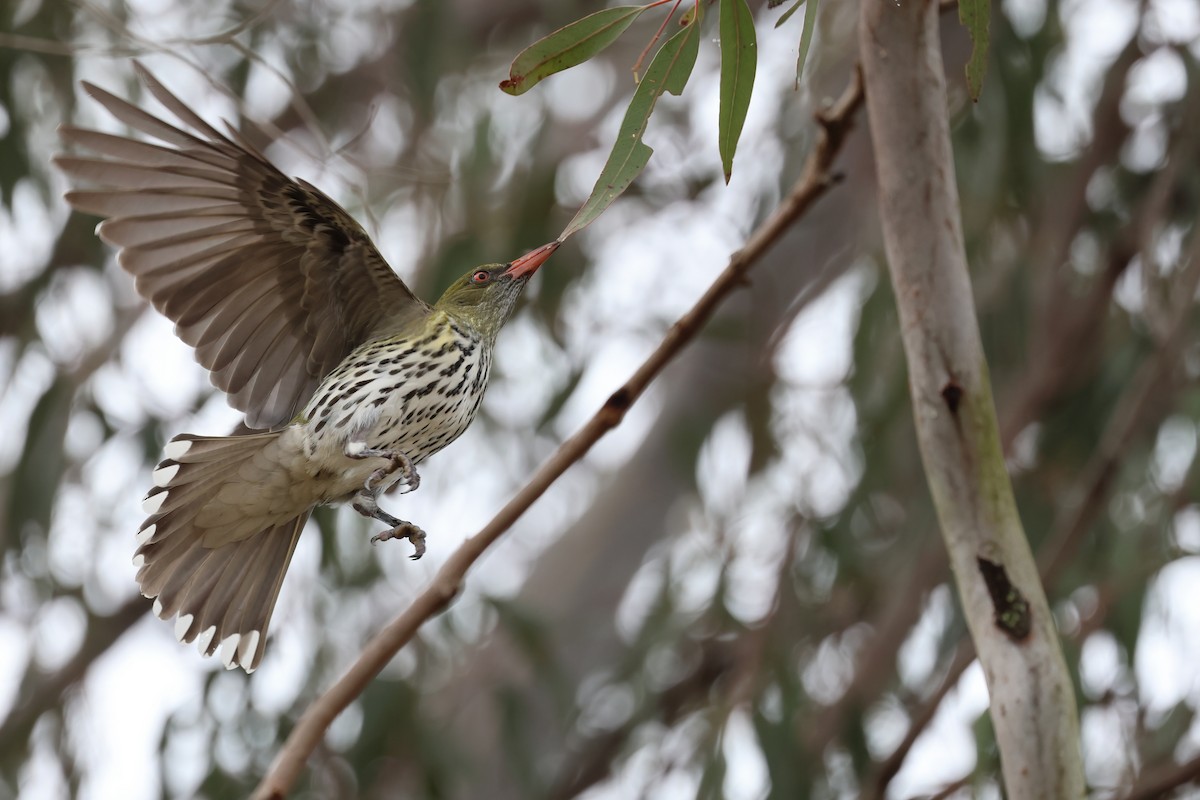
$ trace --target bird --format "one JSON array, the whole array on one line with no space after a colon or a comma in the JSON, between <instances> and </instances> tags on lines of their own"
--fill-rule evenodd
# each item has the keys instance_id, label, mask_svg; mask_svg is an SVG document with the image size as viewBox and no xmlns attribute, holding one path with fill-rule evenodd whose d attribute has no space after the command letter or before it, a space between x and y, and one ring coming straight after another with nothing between
<instances>
[{"instance_id":1,"label":"bird","mask_svg":"<svg viewBox=\"0 0 1200 800\"><path fill-rule=\"evenodd\" d=\"M135 289L166 317L245 422L230 436L175 435L164 447L142 507L147 516L136 535L136 581L158 617L174 623L175 637L250 673L260 665L281 584L308 516L319 505L349 503L359 513L389 526L372 541L401 538L412 541L417 559L426 551L424 531L382 510L377 501L391 486L410 492L420 484L416 465L460 437L475 418L487 385L495 342L530 278L561 243L552 241L511 262L483 264L468 271L430 305L417 298L384 259L362 227L332 199L307 182L285 176L231 124L219 131L186 106L140 63L133 69L150 95L176 120L170 122L85 81L81 88L117 120L157 142L63 124L59 129L67 150L52 159L71 184L64 198L76 211L104 218L96 235L117 250L117 262L133 277Z\"/></svg>"}]
</instances>

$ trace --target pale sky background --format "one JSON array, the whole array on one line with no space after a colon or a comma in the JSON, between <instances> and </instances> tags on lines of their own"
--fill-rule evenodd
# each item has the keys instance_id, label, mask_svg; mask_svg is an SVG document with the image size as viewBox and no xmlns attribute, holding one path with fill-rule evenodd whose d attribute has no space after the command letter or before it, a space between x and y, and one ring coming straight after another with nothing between
<instances>
[{"instance_id":1,"label":"pale sky background","mask_svg":"<svg viewBox=\"0 0 1200 800\"><path fill-rule=\"evenodd\" d=\"M754 187L773 178L780 157L774 136L755 135L773 127L772 93L760 92L751 107L731 186L709 195L709 213L618 203L580 238L594 269L568 302L565 350L550 344L530 316L518 317L503 334L487 405L508 427L487 432L479 426L423 466L421 490L383 503L431 532L426 559L410 563L406 545L372 548L354 525L341 525L339 548L383 563L388 608L373 612L376 628L418 590L464 537L484 525L524 477L506 468L504 442L529 437L522 398L548 395L574 363L587 368L552 433L537 443L543 457L581 424L628 375L725 265L751 228ZM777 486L808 485L807 503L817 511L840 508L858 477L854 406L839 384L849 369L859 305L874 278L864 269L850 272L796 318L777 357L789 398L780 425L822 429L822 443L804 442L766 474L747 481L749 450L744 422L735 414L717 425L700 460L702 506L666 556L686 567L689 590L703 607L717 574L711 542L712 526L728 521L745 541L732 570L731 608L748 621L763 616L773 594L783 519L796 498ZM174 642L171 626L148 616L97 662L69 710L85 771L80 797L142 800L159 796L158 747L163 721L171 712L196 708L205 676L222 665ZM79 417L69 437L88 458L80 487L60 495L46 561L56 575L71 577L83 557L98 561L102 584L84 586L89 602L113 609L136 591L131 554L149 476L135 442L119 435L103 443L98 427ZM105 366L94 378L95 395L106 410L133 427L149 409L175 417L179 431L216 434L238 418L217 396L193 416L187 413L208 382L164 319L148 312L127 338L121 363ZM616 430L547 494L470 576L466 593L451 613L472 619L481 593L516 592L530 560L585 507L603 474L628 458L653 420L658 398L652 389ZM1067 5L1068 42L1053 73L1056 93L1042 92L1035 105L1038 145L1049 154L1073 155L1089 137L1090 102L1101 74L1132 33L1136 4L1127 0L1077 0ZM1133 663L1147 705L1159 714L1185 698L1200 704L1200 555L1175 561L1155 580ZM321 590L316 536L302 538L280 598L266 659L249 681L220 676L209 710L222 719L250 705L273 711L288 707L300 688L314 630L294 599ZM0 411L5 430L20 429L37 392L51 377L51 361L68 360L108 331L114 303L129 303L128 283L115 290L94 273L80 273L37 312L39 326L64 330L46 342L55 351L12 365L12 353L0 348L0 375L9 376ZM978 665L968 670L891 784L889 796L899 798L936 789L968 772L975 762L971 726L988 703ZM38 609L32 626L0 613L0 713L9 708L27 656L51 670L73 653L83 629L83 612L73 599L59 599ZM651 788L654 798L693 798L699 775L663 765L684 761L694 732L685 724L648 739L612 778L584 795L591 800L629 798ZM68 212L63 202L46 211L34 191L18 190L12 216L0 211L0 287L17 284L37 268ZM725 732L727 797L748 800L765 797L767 772L748 717L738 712ZM932 594L923 620L902 650L901 676L915 690L933 679L935 641L954 601L945 586ZM557 112L587 117L615 76L587 65L550 81L524 103L552 103ZM683 101L695 122L689 135L715 158L716 83L701 74L715 70L715 48L707 45ZM211 121L233 109L194 72L171 59L152 55L144 60L168 86ZM410 212L380 210L380 247L401 276L414 270L423 235ZM1116 718L1092 709L1082 719L1090 779L1101 784L1124 747ZM759 25L759 81L791 81L798 25L773 31L774 13ZM1181 95L1185 78L1180 60L1165 52L1134 73L1135 96L1148 104ZM1110 635L1090 637L1083 655L1084 690L1093 695L1127 679ZM166 37L194 35L191 16L170 0L130 2L144 33ZM359 176L343 164L322 170L298 152L279 151L280 166L344 200ZM812 695L835 698L855 637L824 646L805 683ZM34 731L42 752L21 782L22 798L62 798L66 790L52 764L46 731ZM1196 430L1189 423L1159 440L1157 466L1165 481L1182 474L1196 452ZM584 199L607 153L600 149L567 164L558 190L567 208ZM1189 43L1200 35L1200 4L1189 0L1155 0L1162 28ZM688 170L683 147L656 140L653 124L646 140L657 150L644 181L668 184ZM623 629L634 632L654 593L658 570L647 568L634 582L617 613ZM168 784L184 794L198 786L203 759L189 758L186 739L175 741ZM267 118L287 100L283 85L260 70L252 81L248 105ZM869 746L881 754L901 740L907 723L901 708L879 711ZM1005 0L999 5L1019 29L1035 30L1046 13L1043 0ZM365 145L384 154L403 129L392 115L380 112ZM94 82L119 90L127 64L93 58ZM1185 550L1200 554L1200 514L1180 518L1177 539ZM1128 155L1132 163L1153 163L1161 143L1149 129ZM469 92L492 92L491 106L513 108L516 101L494 91L494 76L483 76ZM354 709L330 731L335 742L352 740L360 715ZM20 435L0 439L0 466L11 466L21 448ZM28 608L35 600L0 585L5 608ZM83 102L82 122L112 127L92 103ZM215 754L226 764L238 764L237 744L227 741ZM357 654L361 630L347 631L345 662ZM516 124L497 131L518 146L526 131ZM1200 751L1200 723L1181 747ZM611 139L623 110L617 107L605 125ZM471 467L488 480L457 481Z\"/></svg>"}]
</instances>

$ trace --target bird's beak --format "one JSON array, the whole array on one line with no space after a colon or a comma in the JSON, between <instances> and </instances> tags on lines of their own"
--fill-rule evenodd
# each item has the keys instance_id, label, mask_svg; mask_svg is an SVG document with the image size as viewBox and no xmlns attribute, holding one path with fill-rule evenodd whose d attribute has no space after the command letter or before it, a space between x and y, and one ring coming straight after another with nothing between
<instances>
[{"instance_id":1,"label":"bird's beak","mask_svg":"<svg viewBox=\"0 0 1200 800\"><path fill-rule=\"evenodd\" d=\"M513 278L530 277L556 250L560 244L557 240L544 245L513 261L510 265L506 274Z\"/></svg>"}]
</instances>

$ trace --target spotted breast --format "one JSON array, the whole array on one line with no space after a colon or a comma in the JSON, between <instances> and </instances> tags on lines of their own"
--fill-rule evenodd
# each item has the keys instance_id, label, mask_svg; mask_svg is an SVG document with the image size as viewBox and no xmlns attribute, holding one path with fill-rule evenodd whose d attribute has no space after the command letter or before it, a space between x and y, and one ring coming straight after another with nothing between
<instances>
[{"instance_id":1,"label":"spotted breast","mask_svg":"<svg viewBox=\"0 0 1200 800\"><path fill-rule=\"evenodd\" d=\"M379 465L346 456L356 443L372 450L402 452L415 464L444 448L465 432L479 410L490 371L491 351L474 331L441 311L436 313L437 319L417 338L391 338L375 340L358 348L326 378L302 414L303 421L297 428L308 464L321 464L321 473L313 476L321 486L318 502L342 502L360 490L366 477ZM387 477L385 486L391 485L401 476L395 472ZM331 464L340 464L342 470L330 470Z\"/></svg>"}]
</instances>

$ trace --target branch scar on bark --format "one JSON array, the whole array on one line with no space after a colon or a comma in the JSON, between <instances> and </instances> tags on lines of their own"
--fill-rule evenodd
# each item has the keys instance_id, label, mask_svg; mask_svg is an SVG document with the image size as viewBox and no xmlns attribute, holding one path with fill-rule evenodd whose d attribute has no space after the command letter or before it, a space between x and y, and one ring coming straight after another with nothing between
<instances>
[{"instance_id":1,"label":"branch scar on bark","mask_svg":"<svg viewBox=\"0 0 1200 800\"><path fill-rule=\"evenodd\" d=\"M979 556L976 561L993 603L995 625L1016 643L1025 640L1031 632L1031 615L1028 601L1011 582L1003 565Z\"/></svg>"},{"instance_id":2,"label":"branch scar on bark","mask_svg":"<svg viewBox=\"0 0 1200 800\"><path fill-rule=\"evenodd\" d=\"M960 401L964 393L963 388L959 385L955 379L951 378L943 387L940 393L951 413L956 415Z\"/></svg>"},{"instance_id":3,"label":"branch scar on bark","mask_svg":"<svg viewBox=\"0 0 1200 800\"><path fill-rule=\"evenodd\" d=\"M622 416L628 411L633 401L632 393L627 388L622 387L611 394L603 406Z\"/></svg>"}]
</instances>

